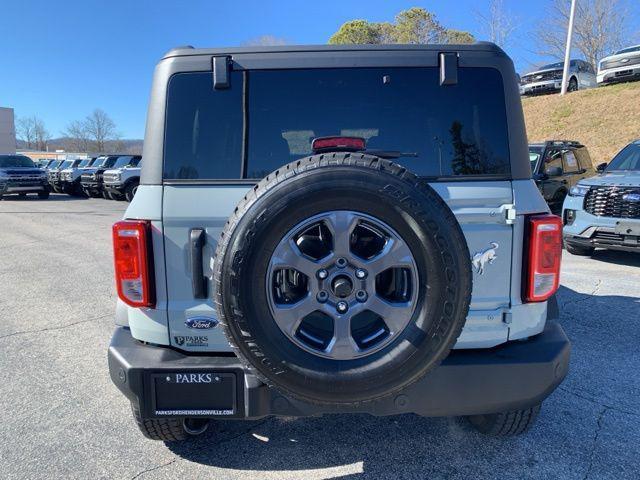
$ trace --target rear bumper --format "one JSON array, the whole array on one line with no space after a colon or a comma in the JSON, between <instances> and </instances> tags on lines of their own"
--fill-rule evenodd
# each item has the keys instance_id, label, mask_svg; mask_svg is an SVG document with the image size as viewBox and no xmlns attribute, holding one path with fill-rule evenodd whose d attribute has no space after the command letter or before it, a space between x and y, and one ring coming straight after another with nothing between
<instances>
[{"instance_id":1,"label":"rear bumper","mask_svg":"<svg viewBox=\"0 0 640 480\"><path fill-rule=\"evenodd\" d=\"M381 416L412 412L424 416L454 416L493 413L527 408L542 402L562 381L569 370L570 344L559 323L550 320L542 333L526 341L515 341L492 349L453 351L438 368L413 385L393 396L355 406L328 406L314 405L280 395L275 389L269 388L243 367L235 356L188 355L170 348L153 346L136 341L126 327L117 327L108 352L109 371L113 382L127 398L138 404L145 418L172 416L156 411L156 403L168 403L156 396L154 378L169 378L177 373L199 373L230 374L235 378L234 408L224 413L226 418L257 418L269 415L290 416L308 416L329 413L367 413ZM180 416L219 417L199 410L186 410L181 406ZM167 385L161 389L167 395Z\"/></svg>"}]
</instances>

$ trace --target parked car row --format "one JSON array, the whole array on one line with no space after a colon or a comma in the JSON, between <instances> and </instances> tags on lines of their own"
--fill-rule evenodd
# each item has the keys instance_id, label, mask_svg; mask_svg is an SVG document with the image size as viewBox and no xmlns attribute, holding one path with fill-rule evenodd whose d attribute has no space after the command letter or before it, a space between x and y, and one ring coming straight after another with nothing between
<instances>
[{"instance_id":1,"label":"parked car row","mask_svg":"<svg viewBox=\"0 0 640 480\"><path fill-rule=\"evenodd\" d=\"M74 196L103 197L107 199L131 201L136 193L140 179L141 155L105 155L87 159L53 160L37 164L25 155L0 155L0 200L3 196L14 194L25 196L30 193L37 193L40 198L47 199L50 192L63 193Z\"/></svg>"},{"instance_id":2,"label":"parked car row","mask_svg":"<svg viewBox=\"0 0 640 480\"><path fill-rule=\"evenodd\" d=\"M552 211L561 214L563 222L563 236L565 248L572 254L590 256L596 248L640 252L640 140L634 141L621 150L609 164L603 163L594 168L587 147L576 141L559 140L529 144L529 151L533 177Z\"/></svg>"},{"instance_id":3,"label":"parked car row","mask_svg":"<svg viewBox=\"0 0 640 480\"><path fill-rule=\"evenodd\" d=\"M599 61L597 73L589 62L577 59L571 60L569 67L569 78L567 88L569 92L596 87L613 83L631 81L640 79L640 45L620 49L610 56L604 58ZM531 95L556 92L560 91L563 74L564 62L558 62L546 65L537 70L522 75L520 79L520 95Z\"/></svg>"}]
</instances>

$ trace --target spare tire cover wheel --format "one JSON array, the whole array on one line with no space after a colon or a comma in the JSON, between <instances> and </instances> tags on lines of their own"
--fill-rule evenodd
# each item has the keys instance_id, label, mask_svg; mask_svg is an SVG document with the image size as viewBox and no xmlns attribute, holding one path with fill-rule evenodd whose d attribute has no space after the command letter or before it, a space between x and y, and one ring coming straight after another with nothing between
<instances>
[{"instance_id":1,"label":"spare tire cover wheel","mask_svg":"<svg viewBox=\"0 0 640 480\"><path fill-rule=\"evenodd\" d=\"M403 167L386 160L364 154L337 153L311 156L288 165L267 176L243 198L225 227L217 248L214 270L218 316L235 351L264 382L295 398L319 404L354 404L396 394L434 369L452 348L464 325L470 303L472 275L466 240L453 213L433 189Z\"/></svg>"}]
</instances>

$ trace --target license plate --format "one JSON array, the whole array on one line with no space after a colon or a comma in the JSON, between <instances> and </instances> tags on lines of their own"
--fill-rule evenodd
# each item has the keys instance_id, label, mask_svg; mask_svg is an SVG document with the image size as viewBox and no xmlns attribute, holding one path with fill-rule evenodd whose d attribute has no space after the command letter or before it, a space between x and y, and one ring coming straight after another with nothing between
<instances>
[{"instance_id":1,"label":"license plate","mask_svg":"<svg viewBox=\"0 0 640 480\"><path fill-rule=\"evenodd\" d=\"M615 228L615 233L623 235L640 236L640 221L618 221Z\"/></svg>"},{"instance_id":2,"label":"license plate","mask_svg":"<svg viewBox=\"0 0 640 480\"><path fill-rule=\"evenodd\" d=\"M156 416L229 416L236 414L236 374L227 372L223 373L207 371L186 371L151 375L152 386L154 393L153 409Z\"/></svg>"}]
</instances>

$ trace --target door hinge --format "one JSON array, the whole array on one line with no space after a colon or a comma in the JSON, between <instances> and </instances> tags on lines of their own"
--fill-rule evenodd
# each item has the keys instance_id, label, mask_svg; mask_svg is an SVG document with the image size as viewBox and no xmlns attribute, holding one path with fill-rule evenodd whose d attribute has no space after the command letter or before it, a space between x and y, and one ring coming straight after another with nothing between
<instances>
[{"instance_id":1,"label":"door hinge","mask_svg":"<svg viewBox=\"0 0 640 480\"><path fill-rule=\"evenodd\" d=\"M502 217L506 224L510 225L515 223L517 215L516 208L514 204L504 204L506 205L501 205L500 210Z\"/></svg>"}]
</instances>

